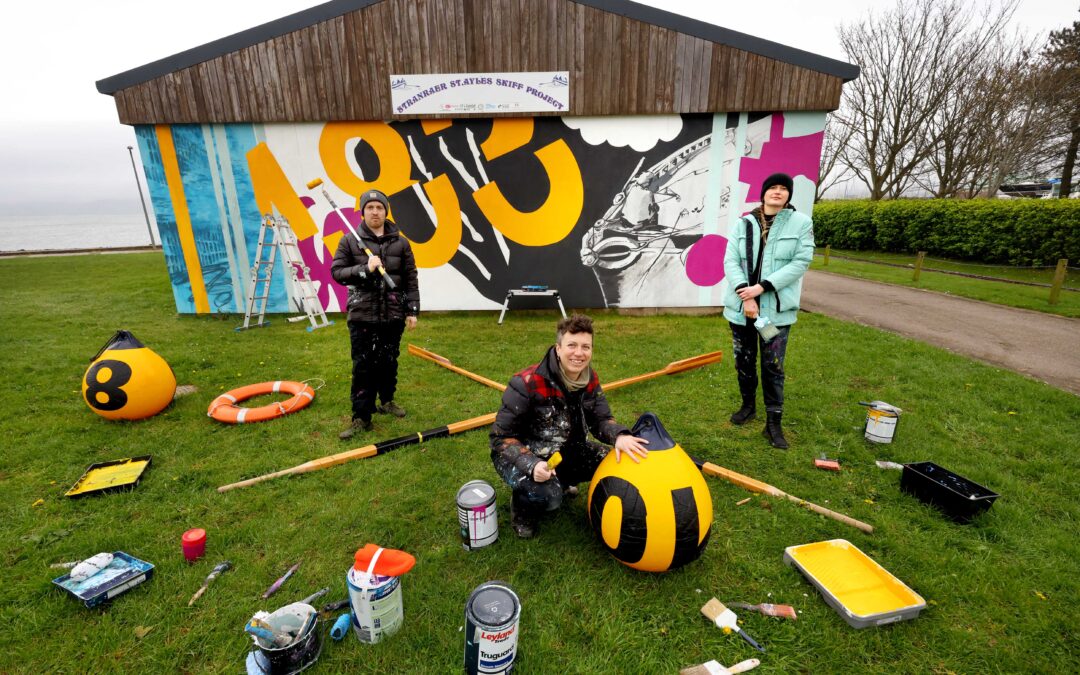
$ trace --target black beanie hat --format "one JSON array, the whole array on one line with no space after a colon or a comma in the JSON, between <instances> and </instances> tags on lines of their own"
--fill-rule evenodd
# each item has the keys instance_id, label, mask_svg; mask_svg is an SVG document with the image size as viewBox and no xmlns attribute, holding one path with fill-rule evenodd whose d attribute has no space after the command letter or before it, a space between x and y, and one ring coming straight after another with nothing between
<instances>
[{"instance_id":1,"label":"black beanie hat","mask_svg":"<svg viewBox=\"0 0 1080 675\"><path fill-rule=\"evenodd\" d=\"M369 201L379 201L388 213L389 209L388 200L385 194L377 190L366 190L359 199L359 210L363 213L364 208Z\"/></svg>"},{"instance_id":2,"label":"black beanie hat","mask_svg":"<svg viewBox=\"0 0 1080 675\"><path fill-rule=\"evenodd\" d=\"M763 202L766 191L771 187L779 185L785 187L789 193L788 201L790 202L793 196L793 181L792 177L784 173L776 173L771 175L763 181L759 200Z\"/></svg>"}]
</instances>

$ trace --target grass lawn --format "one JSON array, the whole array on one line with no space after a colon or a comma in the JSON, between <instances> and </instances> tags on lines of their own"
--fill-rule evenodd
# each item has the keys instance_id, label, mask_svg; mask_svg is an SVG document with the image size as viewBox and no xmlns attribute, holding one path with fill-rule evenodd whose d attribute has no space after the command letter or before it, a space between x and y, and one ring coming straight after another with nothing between
<instances>
[{"instance_id":1,"label":"grass lawn","mask_svg":"<svg viewBox=\"0 0 1080 675\"><path fill-rule=\"evenodd\" d=\"M1057 305L1048 304L1050 288L1023 285L997 281L965 277L927 270L933 268L977 275L1048 284L1052 282L1054 269L1029 269L990 265L978 265L934 259L926 260L918 283L912 280L915 257L911 255L866 251L847 251L833 250L828 266L824 265L824 248L819 248L810 268L866 279L931 290L988 302L1075 318L1080 317L1080 293L1062 289ZM1080 276L1071 270L1066 276L1065 288L1080 288ZM856 260L845 260L841 256L912 266L906 269Z\"/></svg>"},{"instance_id":2,"label":"grass lawn","mask_svg":"<svg viewBox=\"0 0 1080 675\"><path fill-rule=\"evenodd\" d=\"M402 631L376 646L327 640L315 672L460 672L464 603L475 586L496 578L510 583L523 601L518 664L522 673L667 673L714 658L727 665L758 655L745 642L710 625L698 611L707 600L790 603L801 612L798 622L743 613L742 627L768 649L757 672L966 673L1079 670L1075 625L1080 487L1076 434L1080 397L900 337L814 315L801 315L788 351L787 452L767 448L758 421L737 429L726 420L737 400L728 329L720 317L597 315L596 367L607 382L660 368L673 360L720 348L723 363L611 392L613 412L624 423L652 410L688 452L876 526L870 535L774 498L754 496L729 483L708 479L717 517L702 558L668 575L639 573L616 562L597 542L587 523L584 497L571 501L529 541L517 540L509 527L509 493L490 465L485 431L477 430L321 471L220 494L214 488L348 449L336 437L348 418L349 363L345 322L312 333L279 319L266 329L235 333L238 318L176 316L161 254L1 259L4 374L0 488L6 577L0 587L0 672L240 672L250 641L241 628L255 610L272 610L329 585L328 601L346 596L344 578L356 549L369 541L411 552L418 564L403 580L406 619ZM785 546L846 538L927 599L928 607L916 620L860 630L850 628L799 573L781 562ZM180 383L200 388L149 420L130 423L109 422L91 413L78 392L88 361L117 328L126 328L169 361ZM539 358L553 339L554 313L511 312L500 327L493 312L426 314L406 339L451 359L460 366L499 381ZM377 416L373 442L493 412L500 394L421 359L402 355L398 401L410 411L404 420ZM900 472L876 468L874 460L933 461L1002 494L997 503L972 525L957 525L899 489ZM51 586L49 564L119 549L156 565L155 577L102 608L88 609ZM221 391L268 379L325 379L311 407L273 422L228 427L206 418L207 405ZM475 478L497 485L501 538L491 547L467 553L460 544L454 500L458 487ZM141 485L132 492L69 500L62 495L91 463L144 454L154 457ZM894 445L873 446L863 440L864 400L881 399L904 408ZM180 537L191 526L208 530L208 555L192 565L181 558ZM216 562L233 562L192 609L186 604ZM269 602L258 597L289 565L302 560L300 569ZM822 454L841 459L840 473L815 470L811 461Z\"/></svg>"}]
</instances>

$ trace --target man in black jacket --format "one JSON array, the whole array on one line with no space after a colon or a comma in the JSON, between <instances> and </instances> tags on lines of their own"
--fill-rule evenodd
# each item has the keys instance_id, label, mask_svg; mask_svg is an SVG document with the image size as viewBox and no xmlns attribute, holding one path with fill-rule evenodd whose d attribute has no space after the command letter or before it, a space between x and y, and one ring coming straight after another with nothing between
<instances>
[{"instance_id":1,"label":"man in black jacket","mask_svg":"<svg viewBox=\"0 0 1080 675\"><path fill-rule=\"evenodd\" d=\"M348 287L347 309L352 361L352 424L338 436L347 441L358 431L366 431L372 428L371 415L376 411L404 418L406 411L393 400L396 389L398 357L401 337L406 325L411 329L416 327L419 310L419 294L416 266L410 244L388 217L388 198L379 190L367 190L359 200L363 220L358 232L360 240L350 232L341 239L331 267L331 274L335 281ZM393 282L393 290L386 282L386 276ZM376 408L376 397L382 402Z\"/></svg>"},{"instance_id":2,"label":"man in black jacket","mask_svg":"<svg viewBox=\"0 0 1080 675\"><path fill-rule=\"evenodd\" d=\"M561 320L557 327L556 342L541 362L514 375L503 395L502 404L490 433L491 457L496 470L513 491L511 507L513 528L519 537L528 538L535 534L539 517L545 512L557 510L565 497L577 495L577 483L590 480L609 448L589 440L588 433L606 443L614 445L617 462L625 452L634 462L647 455L646 440L633 436L628 428L615 422L595 371L590 368L593 340L592 319L576 314ZM556 474L547 463L556 451L563 457Z\"/></svg>"}]
</instances>

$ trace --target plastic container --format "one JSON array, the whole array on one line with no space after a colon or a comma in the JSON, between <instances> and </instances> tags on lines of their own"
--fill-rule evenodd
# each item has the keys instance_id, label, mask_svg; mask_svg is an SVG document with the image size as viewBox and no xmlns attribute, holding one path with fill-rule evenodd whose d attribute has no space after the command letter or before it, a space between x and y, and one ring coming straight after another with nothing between
<instances>
[{"instance_id":1,"label":"plastic container","mask_svg":"<svg viewBox=\"0 0 1080 675\"><path fill-rule=\"evenodd\" d=\"M182 536L182 551L186 561L193 562L204 556L206 543L206 530L199 528L187 530Z\"/></svg>"},{"instance_id":2,"label":"plastic container","mask_svg":"<svg viewBox=\"0 0 1080 675\"><path fill-rule=\"evenodd\" d=\"M901 478L901 489L915 496L923 502L933 505L955 521L966 523L989 509L999 495L988 489L931 462L905 463Z\"/></svg>"},{"instance_id":3,"label":"plastic container","mask_svg":"<svg viewBox=\"0 0 1080 675\"><path fill-rule=\"evenodd\" d=\"M841 539L819 542L785 548L784 562L797 568L822 594L827 603L852 627L859 628L883 625L917 617L920 611L926 606L923 598L848 541Z\"/></svg>"}]
</instances>

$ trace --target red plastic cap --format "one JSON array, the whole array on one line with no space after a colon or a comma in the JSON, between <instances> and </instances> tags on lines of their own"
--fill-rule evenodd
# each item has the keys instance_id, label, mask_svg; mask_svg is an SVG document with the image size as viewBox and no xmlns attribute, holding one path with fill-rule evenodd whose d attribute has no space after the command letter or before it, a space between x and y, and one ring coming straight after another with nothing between
<instances>
[{"instance_id":1,"label":"red plastic cap","mask_svg":"<svg viewBox=\"0 0 1080 675\"><path fill-rule=\"evenodd\" d=\"M206 538L206 530L199 528L187 530L182 536L182 543L186 546L195 546L205 544Z\"/></svg>"},{"instance_id":2,"label":"red plastic cap","mask_svg":"<svg viewBox=\"0 0 1080 675\"><path fill-rule=\"evenodd\" d=\"M400 576L411 570L415 564L415 558L406 552L394 549L383 549L373 569L373 573L382 576ZM380 547L373 543L369 543L355 553L354 569L363 572L367 571L373 557Z\"/></svg>"}]
</instances>

